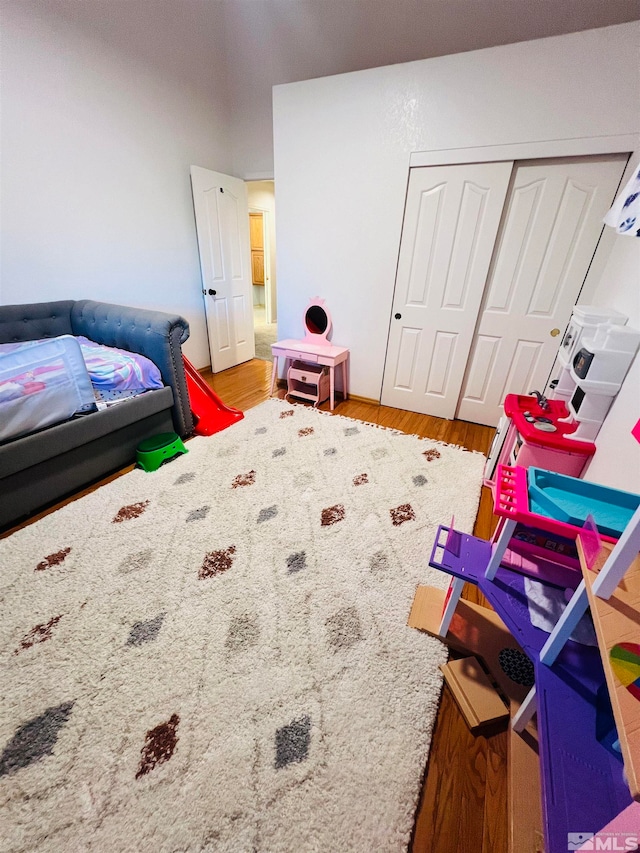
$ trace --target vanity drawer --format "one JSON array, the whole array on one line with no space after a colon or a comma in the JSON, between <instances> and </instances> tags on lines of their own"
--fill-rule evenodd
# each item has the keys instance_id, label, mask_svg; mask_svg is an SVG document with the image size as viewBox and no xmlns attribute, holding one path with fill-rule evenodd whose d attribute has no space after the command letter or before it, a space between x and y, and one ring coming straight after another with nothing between
<instances>
[{"instance_id":1,"label":"vanity drawer","mask_svg":"<svg viewBox=\"0 0 640 853\"><path fill-rule=\"evenodd\" d=\"M301 359L301 355L304 355L304 363L317 363L318 359L318 355L311 353L304 353L304 354L299 351L291 350L287 350L285 354L287 358L297 360Z\"/></svg>"}]
</instances>

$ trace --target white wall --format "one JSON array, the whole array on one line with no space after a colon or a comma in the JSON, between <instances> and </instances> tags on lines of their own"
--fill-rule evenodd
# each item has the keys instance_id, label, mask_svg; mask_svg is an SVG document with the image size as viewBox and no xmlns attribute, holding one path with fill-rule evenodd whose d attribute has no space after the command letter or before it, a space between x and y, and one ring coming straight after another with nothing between
<instances>
[{"instance_id":1,"label":"white wall","mask_svg":"<svg viewBox=\"0 0 640 853\"><path fill-rule=\"evenodd\" d=\"M624 490L640 492L640 445L631 435L631 430L640 417L640 355L636 357L595 441L598 450L584 475L586 479ZM629 316L628 325L640 331L640 239L627 236L615 235L612 251L602 275L600 285L594 297L593 304L611 308Z\"/></svg>"},{"instance_id":2,"label":"white wall","mask_svg":"<svg viewBox=\"0 0 640 853\"><path fill-rule=\"evenodd\" d=\"M301 317L309 296L325 297L334 321L333 342L351 347L351 391L358 396L379 399L382 380L410 156L410 152L637 133L639 121L638 87L628 80L637 67L638 23L562 36L274 87L275 180L278 192L278 296L279 338L301 336Z\"/></svg>"},{"instance_id":3,"label":"white wall","mask_svg":"<svg viewBox=\"0 0 640 853\"><path fill-rule=\"evenodd\" d=\"M231 161L223 75L212 73L205 89L180 76L178 55L173 66L164 70L142 55L147 20L140 18L139 52L134 38L126 51L59 15L46 16L40 6L26 2L4 4L2 27L2 223L0 304L85 297L181 313L190 321L191 337L184 350L198 367L209 363L189 175L191 163L228 172Z\"/></svg>"},{"instance_id":4,"label":"white wall","mask_svg":"<svg viewBox=\"0 0 640 853\"><path fill-rule=\"evenodd\" d=\"M277 321L277 272L276 268L275 191L273 181L252 181L247 183L248 195L248 203L250 210L263 211L267 241L268 242L265 260L265 273L268 278L265 284L264 292L265 304L267 310L266 322L272 323Z\"/></svg>"}]
</instances>

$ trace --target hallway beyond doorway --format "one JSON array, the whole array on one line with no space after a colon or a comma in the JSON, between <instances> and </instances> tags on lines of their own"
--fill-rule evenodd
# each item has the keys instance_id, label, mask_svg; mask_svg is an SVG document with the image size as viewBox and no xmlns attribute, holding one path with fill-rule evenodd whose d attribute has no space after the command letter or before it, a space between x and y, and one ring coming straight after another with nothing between
<instances>
[{"instance_id":1,"label":"hallway beyond doorway","mask_svg":"<svg viewBox=\"0 0 640 853\"><path fill-rule=\"evenodd\" d=\"M271 362L272 358L271 345L277 341L277 323L266 323L266 307L262 305L254 305L253 311L254 321L255 349L255 357L259 359Z\"/></svg>"}]
</instances>

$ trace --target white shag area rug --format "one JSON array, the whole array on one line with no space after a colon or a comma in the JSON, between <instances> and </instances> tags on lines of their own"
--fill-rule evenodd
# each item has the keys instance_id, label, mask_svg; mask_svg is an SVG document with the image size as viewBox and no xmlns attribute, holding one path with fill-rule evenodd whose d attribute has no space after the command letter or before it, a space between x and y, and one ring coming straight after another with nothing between
<instances>
[{"instance_id":1,"label":"white shag area rug","mask_svg":"<svg viewBox=\"0 0 640 853\"><path fill-rule=\"evenodd\" d=\"M406 626L416 584L447 584L427 563L436 527L455 513L458 528L471 532L478 504L484 456L273 399L247 412L244 420L215 436L189 441L188 452L150 474L137 469L0 542L1 588L0 850L47 852L229 851L233 853L366 853L407 849L441 687L438 665L447 659L443 644Z\"/></svg>"}]
</instances>

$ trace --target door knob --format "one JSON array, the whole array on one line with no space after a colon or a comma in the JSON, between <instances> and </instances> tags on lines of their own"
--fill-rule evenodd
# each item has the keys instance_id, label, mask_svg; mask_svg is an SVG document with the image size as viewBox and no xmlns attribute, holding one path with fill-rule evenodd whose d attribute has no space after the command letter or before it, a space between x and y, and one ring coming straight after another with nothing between
<instances>
[{"instance_id":1,"label":"door knob","mask_svg":"<svg viewBox=\"0 0 640 853\"><path fill-rule=\"evenodd\" d=\"M208 294L214 296L216 295L217 291L213 289L209 288L208 290Z\"/></svg>"},{"instance_id":2,"label":"door knob","mask_svg":"<svg viewBox=\"0 0 640 853\"><path fill-rule=\"evenodd\" d=\"M550 336L555 337L559 335L560 333L560 329L556 328L555 328L550 331Z\"/></svg>"},{"instance_id":3,"label":"door knob","mask_svg":"<svg viewBox=\"0 0 640 853\"><path fill-rule=\"evenodd\" d=\"M394 316L397 320L401 319L401 315L402 316L400 313L396 313Z\"/></svg>"}]
</instances>

